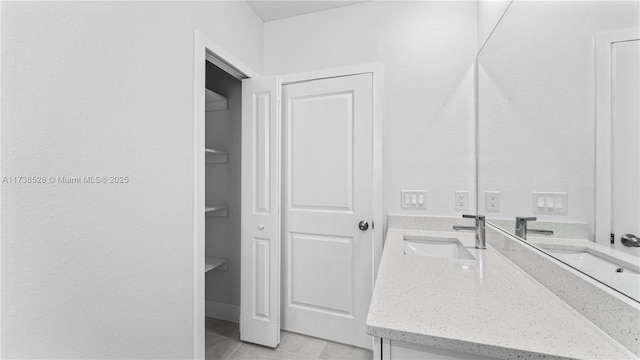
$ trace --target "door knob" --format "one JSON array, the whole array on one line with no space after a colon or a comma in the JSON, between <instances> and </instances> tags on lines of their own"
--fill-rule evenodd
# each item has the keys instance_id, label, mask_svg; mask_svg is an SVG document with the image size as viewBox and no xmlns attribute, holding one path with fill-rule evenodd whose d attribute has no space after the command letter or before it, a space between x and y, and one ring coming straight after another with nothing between
<instances>
[{"instance_id":1,"label":"door knob","mask_svg":"<svg viewBox=\"0 0 640 360\"><path fill-rule=\"evenodd\" d=\"M358 226L360 230L365 231L368 229L369 225L367 221L363 220L359 222Z\"/></svg>"},{"instance_id":2,"label":"door knob","mask_svg":"<svg viewBox=\"0 0 640 360\"><path fill-rule=\"evenodd\" d=\"M632 234L626 234L621 237L621 242L624 246L631 247L640 247L640 238L639 238Z\"/></svg>"}]
</instances>

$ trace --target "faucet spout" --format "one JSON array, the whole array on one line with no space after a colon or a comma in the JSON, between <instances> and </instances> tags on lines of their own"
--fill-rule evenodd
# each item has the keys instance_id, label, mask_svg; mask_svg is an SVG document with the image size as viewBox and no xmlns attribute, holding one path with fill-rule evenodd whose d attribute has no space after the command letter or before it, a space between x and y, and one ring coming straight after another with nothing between
<instances>
[{"instance_id":1,"label":"faucet spout","mask_svg":"<svg viewBox=\"0 0 640 360\"><path fill-rule=\"evenodd\" d=\"M553 235L555 233L551 230L533 229L528 229L528 221L535 221L538 219L535 217L516 217L515 226L515 235L525 240L527 239L527 234L530 233L541 234L547 236Z\"/></svg>"},{"instance_id":2,"label":"faucet spout","mask_svg":"<svg viewBox=\"0 0 640 360\"><path fill-rule=\"evenodd\" d=\"M476 230L476 226L469 226L453 225L453 230L459 231L464 230L470 230L474 231Z\"/></svg>"},{"instance_id":3,"label":"faucet spout","mask_svg":"<svg viewBox=\"0 0 640 360\"><path fill-rule=\"evenodd\" d=\"M476 220L475 226L468 226L454 225L453 229L457 231L462 230L475 230L475 247L479 249L486 249L486 237L485 226L486 222L485 220L485 216L481 215L463 215L463 218L472 218Z\"/></svg>"}]
</instances>

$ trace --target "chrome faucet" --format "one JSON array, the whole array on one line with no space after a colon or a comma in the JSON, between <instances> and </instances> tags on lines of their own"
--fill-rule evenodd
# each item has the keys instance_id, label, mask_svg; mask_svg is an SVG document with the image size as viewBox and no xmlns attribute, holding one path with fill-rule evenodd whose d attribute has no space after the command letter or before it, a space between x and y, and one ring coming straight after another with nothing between
<instances>
[{"instance_id":1,"label":"chrome faucet","mask_svg":"<svg viewBox=\"0 0 640 360\"><path fill-rule=\"evenodd\" d=\"M515 224L515 235L525 240L527 239L527 234L530 233L541 234L547 236L555 234L552 230L528 229L527 225L528 221L535 221L538 219L535 217L516 217Z\"/></svg>"},{"instance_id":2,"label":"chrome faucet","mask_svg":"<svg viewBox=\"0 0 640 360\"><path fill-rule=\"evenodd\" d=\"M454 225L452 229L458 231L463 230L471 230L475 231L475 247L478 249L486 249L486 237L485 226L486 228L485 216L481 215L463 215L462 218L472 218L476 220L476 226L468 226Z\"/></svg>"},{"instance_id":3,"label":"chrome faucet","mask_svg":"<svg viewBox=\"0 0 640 360\"><path fill-rule=\"evenodd\" d=\"M631 247L640 247L640 238L632 234L626 234L621 237L621 242L624 246Z\"/></svg>"}]
</instances>

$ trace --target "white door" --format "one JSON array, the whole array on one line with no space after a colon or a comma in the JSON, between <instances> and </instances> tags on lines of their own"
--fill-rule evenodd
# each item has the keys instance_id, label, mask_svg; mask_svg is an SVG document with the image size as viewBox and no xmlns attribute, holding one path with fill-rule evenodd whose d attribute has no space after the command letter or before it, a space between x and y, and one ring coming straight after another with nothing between
<instances>
[{"instance_id":1,"label":"white door","mask_svg":"<svg viewBox=\"0 0 640 360\"><path fill-rule=\"evenodd\" d=\"M278 77L243 79L242 88L242 147L241 220L241 291L240 324L241 340L272 347L276 347L280 341L280 227L279 158L279 107L280 84Z\"/></svg>"},{"instance_id":2,"label":"white door","mask_svg":"<svg viewBox=\"0 0 640 360\"><path fill-rule=\"evenodd\" d=\"M282 270L282 329L370 349L373 341L366 333L365 322L372 291L372 236L373 126L372 74L368 73L289 84L282 87L283 167L282 183L283 187L282 238L283 253ZM368 221L368 230L360 230L359 221Z\"/></svg>"},{"instance_id":3,"label":"white door","mask_svg":"<svg viewBox=\"0 0 640 360\"><path fill-rule=\"evenodd\" d=\"M640 57L640 28L636 28L600 33L595 35L595 64L596 126L595 130L596 144L595 158L596 162L595 181L595 242L604 245L610 245L610 235L614 236L617 249L640 256L640 248L631 248L620 245L620 237L627 233L638 235L640 231L640 147L638 143L640 138Z\"/></svg>"},{"instance_id":4,"label":"white door","mask_svg":"<svg viewBox=\"0 0 640 360\"><path fill-rule=\"evenodd\" d=\"M612 44L612 114L612 212L611 225L617 241L624 234L633 234L640 237L640 40L617 42Z\"/></svg>"}]
</instances>

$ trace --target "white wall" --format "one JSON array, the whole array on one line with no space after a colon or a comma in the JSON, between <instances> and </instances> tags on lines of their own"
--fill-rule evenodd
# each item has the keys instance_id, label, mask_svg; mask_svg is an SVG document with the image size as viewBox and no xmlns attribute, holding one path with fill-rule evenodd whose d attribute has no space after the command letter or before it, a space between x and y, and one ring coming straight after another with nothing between
<instances>
[{"instance_id":1,"label":"white wall","mask_svg":"<svg viewBox=\"0 0 640 360\"><path fill-rule=\"evenodd\" d=\"M479 87L480 167L480 210L484 209L484 190L501 191L501 211L490 215L497 218L510 218L535 215L542 220L586 222L593 228L594 199L594 33L638 26L639 3L635 1L612 2L608 1L515 1L480 55ZM548 192L567 192L569 208L567 215L540 215L532 213L532 195L533 191Z\"/></svg>"},{"instance_id":2,"label":"white wall","mask_svg":"<svg viewBox=\"0 0 640 360\"><path fill-rule=\"evenodd\" d=\"M2 2L2 176L129 176L129 184L2 184L2 358L187 358L192 356L193 338L192 310L193 164L193 28L200 30L258 73L262 64L262 23L244 2Z\"/></svg>"},{"instance_id":3,"label":"white wall","mask_svg":"<svg viewBox=\"0 0 640 360\"><path fill-rule=\"evenodd\" d=\"M405 213L400 208L400 189L428 189L428 210L413 212L419 214L456 215L453 202L455 190L468 190L473 194L474 185L473 64L476 51L476 2L434 2L376 1L265 23L264 46L264 74L285 74L378 61L383 62L385 67L383 130L383 164L385 213Z\"/></svg>"},{"instance_id":4,"label":"white wall","mask_svg":"<svg viewBox=\"0 0 640 360\"><path fill-rule=\"evenodd\" d=\"M491 33L496 27L499 21L513 0L478 0L478 30L477 34L478 38L478 48L480 49L490 37Z\"/></svg>"}]
</instances>

